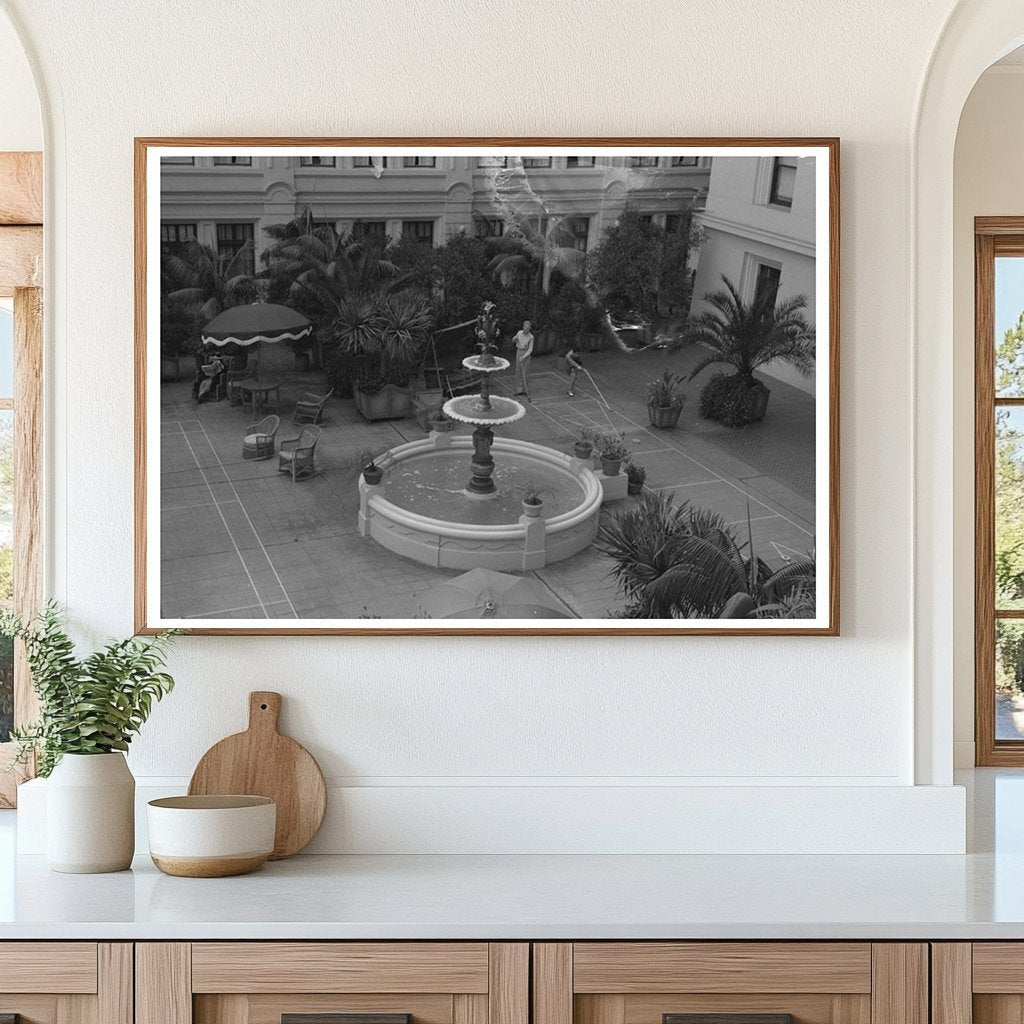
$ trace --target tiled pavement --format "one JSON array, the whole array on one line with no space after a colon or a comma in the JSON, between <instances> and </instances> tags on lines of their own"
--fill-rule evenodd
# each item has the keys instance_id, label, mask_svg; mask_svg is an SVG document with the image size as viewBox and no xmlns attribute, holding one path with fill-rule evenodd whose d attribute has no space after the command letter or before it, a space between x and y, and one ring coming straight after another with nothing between
<instances>
[{"instance_id":1,"label":"tiled pavement","mask_svg":"<svg viewBox=\"0 0 1024 1024\"><path fill-rule=\"evenodd\" d=\"M277 469L277 459L255 462L241 459L241 439L252 416L224 402L195 405L187 382L162 386L161 490L162 494L161 571L162 615L166 618L307 618L411 617L422 614L418 596L458 573L425 567L389 552L355 532L359 498L354 453L365 447L386 447L424 436L414 420L366 424L349 400L330 400L318 451L321 475L296 483ZM559 361L552 357L535 358L528 415L502 432L566 451L580 425L623 430L635 461L647 467L647 485L720 512L745 536L749 514L757 554L774 566L813 550L813 399L796 389L774 382L766 421L739 431L728 431L696 416L696 397L701 381L693 385L678 430L661 432L647 425L643 386L667 365L684 373L699 354L686 351L669 355L651 351L631 353L610 351L583 356L601 394L582 380L570 399ZM580 617L606 617L622 604L605 559L592 549L534 574ZM282 382L280 440L299 433L289 419L299 391L321 389L321 374L294 372L289 349L264 349L264 375ZM510 375L497 381L496 391L514 391Z\"/></svg>"}]
</instances>

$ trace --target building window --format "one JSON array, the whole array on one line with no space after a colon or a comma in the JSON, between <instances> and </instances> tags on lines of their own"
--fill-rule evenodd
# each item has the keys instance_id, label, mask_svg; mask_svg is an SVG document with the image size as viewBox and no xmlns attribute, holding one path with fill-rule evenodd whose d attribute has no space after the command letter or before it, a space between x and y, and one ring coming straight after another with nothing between
<instances>
[{"instance_id":1,"label":"building window","mask_svg":"<svg viewBox=\"0 0 1024 1024\"><path fill-rule=\"evenodd\" d=\"M754 303L766 302L774 310L779 289L781 277L781 269L776 266L762 263L757 266L754 289Z\"/></svg>"},{"instance_id":2,"label":"building window","mask_svg":"<svg viewBox=\"0 0 1024 1024\"><path fill-rule=\"evenodd\" d=\"M323 156L311 155L313 156L300 156L299 161L301 167L336 167L336 158Z\"/></svg>"},{"instance_id":3,"label":"building window","mask_svg":"<svg viewBox=\"0 0 1024 1024\"><path fill-rule=\"evenodd\" d=\"M638 223L647 226L653 224L653 214L649 213L638 213L637 218Z\"/></svg>"},{"instance_id":4,"label":"building window","mask_svg":"<svg viewBox=\"0 0 1024 1024\"><path fill-rule=\"evenodd\" d=\"M217 247L218 255L225 258L225 262L230 263L241 252L246 252L232 270L238 274L252 274L254 269L254 256L253 252L254 228L252 223L218 223L216 227Z\"/></svg>"},{"instance_id":5,"label":"building window","mask_svg":"<svg viewBox=\"0 0 1024 1024\"><path fill-rule=\"evenodd\" d=\"M671 167L694 167L698 166L698 157L694 156L675 156L671 158Z\"/></svg>"},{"instance_id":6,"label":"building window","mask_svg":"<svg viewBox=\"0 0 1024 1024\"><path fill-rule=\"evenodd\" d=\"M426 245L433 245L434 235L434 220L402 220L402 237Z\"/></svg>"},{"instance_id":7,"label":"building window","mask_svg":"<svg viewBox=\"0 0 1024 1024\"><path fill-rule=\"evenodd\" d=\"M215 166L227 165L242 166L252 166L252 156L214 156L213 161Z\"/></svg>"},{"instance_id":8,"label":"building window","mask_svg":"<svg viewBox=\"0 0 1024 1024\"><path fill-rule=\"evenodd\" d=\"M495 237L503 237L505 224L503 218L494 218L476 217L476 237L480 238Z\"/></svg>"},{"instance_id":9,"label":"building window","mask_svg":"<svg viewBox=\"0 0 1024 1024\"><path fill-rule=\"evenodd\" d=\"M165 156L161 158L161 165L171 165L194 166L194 157L190 156Z\"/></svg>"},{"instance_id":10,"label":"building window","mask_svg":"<svg viewBox=\"0 0 1024 1024\"><path fill-rule=\"evenodd\" d=\"M436 165L436 157L418 156L403 156L403 168L434 168Z\"/></svg>"},{"instance_id":11,"label":"building window","mask_svg":"<svg viewBox=\"0 0 1024 1024\"><path fill-rule=\"evenodd\" d=\"M508 156L484 156L477 159L477 168L505 168L508 164Z\"/></svg>"},{"instance_id":12,"label":"building window","mask_svg":"<svg viewBox=\"0 0 1024 1024\"><path fill-rule=\"evenodd\" d=\"M976 762L979 766L1024 765L1024 655L1024 366L1024 218L1000 218L994 223L983 217L976 220L975 399L975 606Z\"/></svg>"},{"instance_id":13,"label":"building window","mask_svg":"<svg viewBox=\"0 0 1024 1024\"><path fill-rule=\"evenodd\" d=\"M196 223L162 223L160 231L160 243L161 253L180 255L188 243L196 240Z\"/></svg>"},{"instance_id":14,"label":"building window","mask_svg":"<svg viewBox=\"0 0 1024 1024\"><path fill-rule=\"evenodd\" d=\"M566 164L567 168L590 168L595 166L595 156L568 156Z\"/></svg>"},{"instance_id":15,"label":"building window","mask_svg":"<svg viewBox=\"0 0 1024 1024\"><path fill-rule=\"evenodd\" d=\"M352 158L354 168L370 168L374 166L374 160L379 161L379 166L384 167L388 166L388 157L360 156L356 156Z\"/></svg>"},{"instance_id":16,"label":"building window","mask_svg":"<svg viewBox=\"0 0 1024 1024\"><path fill-rule=\"evenodd\" d=\"M631 167L636 168L652 168L657 167L659 158L656 156L632 156L629 158Z\"/></svg>"},{"instance_id":17,"label":"building window","mask_svg":"<svg viewBox=\"0 0 1024 1024\"><path fill-rule=\"evenodd\" d=\"M531 156L522 158L522 166L525 168L550 168L552 165L552 159L550 156L544 157L539 157Z\"/></svg>"},{"instance_id":18,"label":"building window","mask_svg":"<svg viewBox=\"0 0 1024 1024\"><path fill-rule=\"evenodd\" d=\"M776 157L773 162L772 173L769 195L769 204L791 208L793 201L797 162L797 157Z\"/></svg>"},{"instance_id":19,"label":"building window","mask_svg":"<svg viewBox=\"0 0 1024 1024\"><path fill-rule=\"evenodd\" d=\"M562 223L562 227L568 232L571 238L570 247L583 252L587 250L589 231L590 218L583 216L566 217Z\"/></svg>"},{"instance_id":20,"label":"building window","mask_svg":"<svg viewBox=\"0 0 1024 1024\"><path fill-rule=\"evenodd\" d=\"M354 238L375 238L384 239L386 236L386 221L382 220L356 220L353 224L351 233Z\"/></svg>"},{"instance_id":21,"label":"building window","mask_svg":"<svg viewBox=\"0 0 1024 1024\"><path fill-rule=\"evenodd\" d=\"M667 213L665 219L665 231L670 234L677 234L685 229L688 233L690 218L688 214L678 213Z\"/></svg>"}]
</instances>

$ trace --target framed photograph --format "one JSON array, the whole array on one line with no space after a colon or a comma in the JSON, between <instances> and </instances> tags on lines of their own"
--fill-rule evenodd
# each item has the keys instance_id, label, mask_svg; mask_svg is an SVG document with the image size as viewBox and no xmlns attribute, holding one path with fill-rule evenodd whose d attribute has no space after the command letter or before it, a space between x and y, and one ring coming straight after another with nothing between
<instances>
[{"instance_id":1,"label":"framed photograph","mask_svg":"<svg viewBox=\"0 0 1024 1024\"><path fill-rule=\"evenodd\" d=\"M178 626L198 633L479 634L837 634L839 630L838 445L839 142L835 139L544 138L352 139L145 138L136 140L136 615L140 633Z\"/></svg>"}]
</instances>

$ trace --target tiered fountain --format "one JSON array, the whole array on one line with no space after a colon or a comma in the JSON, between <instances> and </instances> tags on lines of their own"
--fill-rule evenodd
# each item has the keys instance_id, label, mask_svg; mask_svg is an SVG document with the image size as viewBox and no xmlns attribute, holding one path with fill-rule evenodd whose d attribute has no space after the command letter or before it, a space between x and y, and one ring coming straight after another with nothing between
<instances>
[{"instance_id":1,"label":"tiered fountain","mask_svg":"<svg viewBox=\"0 0 1024 1024\"><path fill-rule=\"evenodd\" d=\"M498 328L491 303L487 303L477 321L480 353L462 360L465 368L480 373L480 394L452 397L442 406L449 419L474 426L473 436L434 431L429 437L390 449L384 461L387 468L381 484L360 483L359 531L392 551L426 564L456 569L485 568L506 571L533 569L580 552L595 539L603 494L601 484L589 465L546 446L507 438L495 440L494 428L517 421L525 415L527 407L512 398L491 394L491 375L509 369L509 361L496 355ZM524 515L521 497L527 488L539 488L546 494L543 519ZM470 476L467 482L464 474L468 455Z\"/></svg>"}]
</instances>

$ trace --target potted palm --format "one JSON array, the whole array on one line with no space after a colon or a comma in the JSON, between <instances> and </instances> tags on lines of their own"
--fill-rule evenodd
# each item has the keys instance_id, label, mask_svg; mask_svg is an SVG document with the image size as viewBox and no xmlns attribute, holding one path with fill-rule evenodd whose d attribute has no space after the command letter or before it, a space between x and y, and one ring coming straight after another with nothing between
<instances>
[{"instance_id":1,"label":"potted palm","mask_svg":"<svg viewBox=\"0 0 1024 1024\"><path fill-rule=\"evenodd\" d=\"M75 654L74 645L63 626L57 606L50 603L36 619L26 623L10 610L0 615L0 635L23 641L34 690L39 698L40 712L37 722L11 733L17 749L15 765L35 758L38 775L47 778L47 859L52 870L76 873L111 872L129 868L134 852L134 781L123 754L150 714L154 704L173 689L173 678L162 670L173 630L148 639L134 637L112 643L82 659Z\"/></svg>"},{"instance_id":2,"label":"potted palm","mask_svg":"<svg viewBox=\"0 0 1024 1024\"><path fill-rule=\"evenodd\" d=\"M646 468L631 461L625 464L625 469L627 477L627 491L629 495L637 496L642 493L646 477Z\"/></svg>"},{"instance_id":3,"label":"potted palm","mask_svg":"<svg viewBox=\"0 0 1024 1024\"><path fill-rule=\"evenodd\" d=\"M387 462L387 451L370 448L365 448L358 453L355 460L356 473L361 473L366 483L371 486L380 485Z\"/></svg>"},{"instance_id":4,"label":"potted palm","mask_svg":"<svg viewBox=\"0 0 1024 1024\"><path fill-rule=\"evenodd\" d=\"M701 415L730 427L739 427L761 420L766 414L770 392L754 371L776 361L790 364L806 377L813 373L815 357L815 331L802 312L807 306L806 296L799 295L777 302L774 294L766 288L749 303L744 302L732 282L723 274L724 289L704 295L704 300L711 308L689 320L681 340L688 343L697 342L711 351L697 363L690 375L691 381L706 368L718 364L730 365L734 371L715 374L701 391L699 410Z\"/></svg>"},{"instance_id":5,"label":"potted palm","mask_svg":"<svg viewBox=\"0 0 1024 1024\"><path fill-rule=\"evenodd\" d=\"M595 441L595 446L600 456L604 475L609 476L615 476L619 474L622 461L628 457L629 450L624 441L624 434L610 431L597 434Z\"/></svg>"},{"instance_id":6,"label":"potted palm","mask_svg":"<svg viewBox=\"0 0 1024 1024\"><path fill-rule=\"evenodd\" d=\"M528 518L533 519L539 518L543 510L546 489L533 481L528 481L523 485L522 494L522 506L524 515Z\"/></svg>"},{"instance_id":7,"label":"potted palm","mask_svg":"<svg viewBox=\"0 0 1024 1024\"><path fill-rule=\"evenodd\" d=\"M685 400L682 390L684 383L683 377L665 368L661 376L647 384L647 408L651 425L660 429L673 429L677 426Z\"/></svg>"},{"instance_id":8,"label":"potted palm","mask_svg":"<svg viewBox=\"0 0 1024 1024\"><path fill-rule=\"evenodd\" d=\"M369 363L356 373L353 392L357 409L368 420L405 418L411 411L415 392L409 385L417 358L422 354L429 335L431 320L428 304L416 295L401 292L381 297L358 295L343 304L334 322L335 337L343 352L367 355Z\"/></svg>"}]
</instances>

